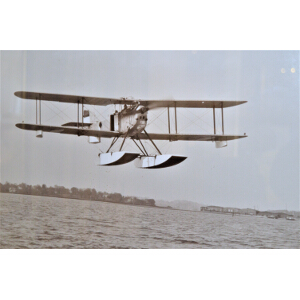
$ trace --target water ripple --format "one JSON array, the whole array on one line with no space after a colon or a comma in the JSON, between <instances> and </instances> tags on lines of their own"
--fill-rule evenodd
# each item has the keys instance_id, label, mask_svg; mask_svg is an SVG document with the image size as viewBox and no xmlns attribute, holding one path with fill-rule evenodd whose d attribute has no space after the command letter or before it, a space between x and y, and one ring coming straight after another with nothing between
<instances>
[{"instance_id":1,"label":"water ripple","mask_svg":"<svg viewBox=\"0 0 300 300\"><path fill-rule=\"evenodd\" d=\"M96 201L80 201L68 199L52 198L33 196L5 194L1 194L0 229L0 248L40 248L72 248L137 249L172 248L204 248L213 249L254 248L258 249L273 248L300 248L299 240L300 232L299 220L293 222L282 219L275 220L262 217L240 215L234 218L230 215L162 209L147 207L121 205Z\"/></svg>"}]
</instances>

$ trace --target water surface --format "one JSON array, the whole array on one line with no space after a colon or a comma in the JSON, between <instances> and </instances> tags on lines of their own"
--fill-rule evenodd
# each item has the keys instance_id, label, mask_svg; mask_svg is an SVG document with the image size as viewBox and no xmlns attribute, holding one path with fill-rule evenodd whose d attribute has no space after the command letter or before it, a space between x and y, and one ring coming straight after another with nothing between
<instances>
[{"instance_id":1,"label":"water surface","mask_svg":"<svg viewBox=\"0 0 300 300\"><path fill-rule=\"evenodd\" d=\"M0 198L0 248L107 248L165 248L169 249L180 248L206 248L211 249L216 248L221 249L244 248L299 248L300 224L299 220L291 221L284 219L270 219L262 216L232 215L187 211L163 209L151 207L124 205L104 202L9 194L1 193Z\"/></svg>"}]
</instances>

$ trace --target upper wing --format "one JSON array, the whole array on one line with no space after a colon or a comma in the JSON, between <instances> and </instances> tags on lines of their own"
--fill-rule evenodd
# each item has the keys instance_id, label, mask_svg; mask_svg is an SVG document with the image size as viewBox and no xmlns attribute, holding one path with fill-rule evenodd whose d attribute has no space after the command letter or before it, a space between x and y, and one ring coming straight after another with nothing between
<instances>
[{"instance_id":1,"label":"upper wing","mask_svg":"<svg viewBox=\"0 0 300 300\"><path fill-rule=\"evenodd\" d=\"M21 129L37 131L37 130L41 130L45 132L49 132L65 134L71 134L81 136L92 136L109 138L114 137L118 137L122 134L115 132L98 130L94 130L82 128L74 128L57 126L39 125L33 124L19 123L15 126Z\"/></svg>"},{"instance_id":2,"label":"upper wing","mask_svg":"<svg viewBox=\"0 0 300 300\"><path fill-rule=\"evenodd\" d=\"M89 97L72 95L56 94L43 93L20 91L13 93L18 97L28 99L52 101L72 103L81 103L93 105L97 105L104 106L112 104L125 104L130 105L135 104L139 104L149 108L150 109L160 107L171 107L206 108L212 108L229 107L238 105L248 102L246 101L223 101L217 100L213 101L199 100L140 100L131 100L123 98L118 99L116 98L111 98Z\"/></svg>"},{"instance_id":3,"label":"upper wing","mask_svg":"<svg viewBox=\"0 0 300 300\"><path fill-rule=\"evenodd\" d=\"M107 98L91 97L71 95L59 94L40 93L34 92L18 91L14 93L15 96L26 99L41 100L52 101L72 103L81 103L93 105L97 105L104 106L112 104L127 104L129 105L137 103L133 100L120 99L114 98Z\"/></svg>"},{"instance_id":4,"label":"upper wing","mask_svg":"<svg viewBox=\"0 0 300 300\"><path fill-rule=\"evenodd\" d=\"M246 101L231 101L209 100L158 100L139 100L140 104L149 108L149 109L161 107L175 107L196 108L219 108L224 107L222 108L229 107L238 105L248 102Z\"/></svg>"},{"instance_id":5,"label":"upper wing","mask_svg":"<svg viewBox=\"0 0 300 300\"><path fill-rule=\"evenodd\" d=\"M149 137L154 140L159 140L180 141L225 141L248 137L245 135L212 135L204 134L206 135L192 134L164 134L148 133ZM139 133L135 138L142 139L148 139L147 135L143 133Z\"/></svg>"}]
</instances>

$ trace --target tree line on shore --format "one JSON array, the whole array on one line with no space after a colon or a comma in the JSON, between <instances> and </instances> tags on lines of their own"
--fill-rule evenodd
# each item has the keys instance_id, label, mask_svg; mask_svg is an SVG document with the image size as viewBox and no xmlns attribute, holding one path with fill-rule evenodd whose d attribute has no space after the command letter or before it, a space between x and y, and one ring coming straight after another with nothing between
<instances>
[{"instance_id":1,"label":"tree line on shore","mask_svg":"<svg viewBox=\"0 0 300 300\"><path fill-rule=\"evenodd\" d=\"M7 182L4 184L0 183L0 192L5 193L23 194L28 195L44 196L76 199L87 200L103 201L128 204L141 205L155 206L155 199L140 199L136 197L127 196L123 196L119 193L110 193L98 191L94 189L89 188L83 189L73 187L69 189L63 186L56 186L58 185L48 187L44 184L40 185L28 185L24 183L18 184L14 184Z\"/></svg>"}]
</instances>

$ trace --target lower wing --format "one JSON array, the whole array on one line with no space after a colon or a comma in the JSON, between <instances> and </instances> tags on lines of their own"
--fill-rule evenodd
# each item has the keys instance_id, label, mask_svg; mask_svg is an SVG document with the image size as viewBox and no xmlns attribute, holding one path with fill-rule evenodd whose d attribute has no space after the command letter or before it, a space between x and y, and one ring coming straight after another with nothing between
<instances>
[{"instance_id":1,"label":"lower wing","mask_svg":"<svg viewBox=\"0 0 300 300\"><path fill-rule=\"evenodd\" d=\"M148 133L149 137L153 140L159 140L180 141L227 141L247 137L247 135L222 135L194 134L164 134ZM146 140L144 139L149 139L147 135L143 133L141 133L136 136L133 138L141 139Z\"/></svg>"},{"instance_id":2,"label":"lower wing","mask_svg":"<svg viewBox=\"0 0 300 300\"><path fill-rule=\"evenodd\" d=\"M59 126L40 125L34 124L19 123L15 126L21 129L28 130L36 131L41 130L44 132L48 132L65 134L69 134L81 136L92 136L108 138L119 137L123 135L117 132L109 131L95 130L82 128ZM190 134L165 134L149 133L148 136L144 133L140 133L132 137L134 139L148 140L149 137L153 140L158 140L181 141L226 141L248 137L245 135L226 135Z\"/></svg>"},{"instance_id":3,"label":"lower wing","mask_svg":"<svg viewBox=\"0 0 300 300\"><path fill-rule=\"evenodd\" d=\"M92 136L109 138L122 136L121 135L121 134L117 132L108 131L96 130L81 128L76 128L56 126L43 125L31 124L19 123L15 126L21 129L34 131L41 130L44 132L48 132L65 134L69 134L81 136Z\"/></svg>"}]
</instances>

